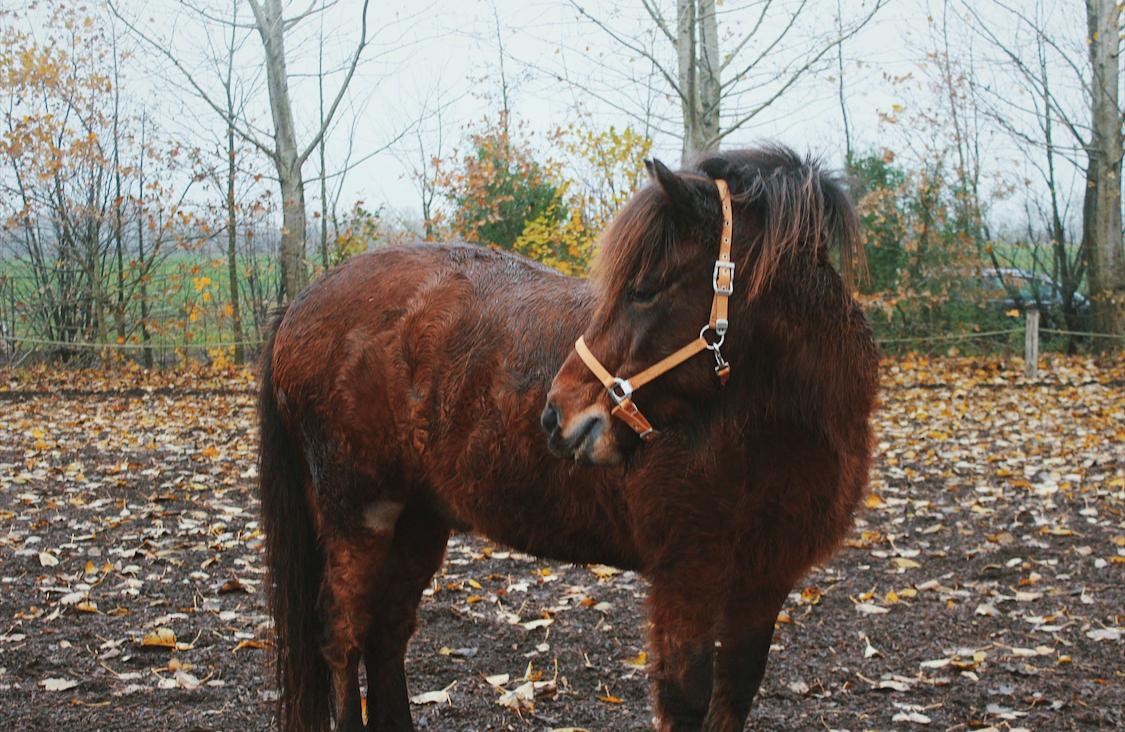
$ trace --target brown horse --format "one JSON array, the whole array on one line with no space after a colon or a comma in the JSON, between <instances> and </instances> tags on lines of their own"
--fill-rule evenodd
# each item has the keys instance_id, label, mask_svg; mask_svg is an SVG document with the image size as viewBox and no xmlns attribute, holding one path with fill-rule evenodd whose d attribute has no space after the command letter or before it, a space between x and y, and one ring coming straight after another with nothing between
<instances>
[{"instance_id":1,"label":"brown horse","mask_svg":"<svg viewBox=\"0 0 1125 732\"><path fill-rule=\"evenodd\" d=\"M838 181L783 148L715 154L685 173L650 164L653 180L629 201L604 236L593 280L571 279L517 256L461 245L390 248L356 258L319 279L290 303L264 353L261 392L261 499L277 639L281 727L293 730L362 729L358 663L367 668L369 730L413 730L403 664L421 594L439 567L451 529L471 530L526 552L569 562L597 562L638 570L648 578L654 700L659 730L741 731L763 675L777 614L794 583L842 540L867 480L877 379L877 350L848 286L831 264L830 248L838 247L843 270L860 259L854 210ZM609 412L611 397L572 346L580 335L595 360L617 374L634 374L698 337L705 341L693 356L637 391L632 402L656 430L644 438ZM708 309L732 289L723 351ZM729 235L732 265L715 266L719 241ZM717 179L729 184L731 230ZM714 366L729 363L729 382L722 386Z\"/></svg>"}]
</instances>

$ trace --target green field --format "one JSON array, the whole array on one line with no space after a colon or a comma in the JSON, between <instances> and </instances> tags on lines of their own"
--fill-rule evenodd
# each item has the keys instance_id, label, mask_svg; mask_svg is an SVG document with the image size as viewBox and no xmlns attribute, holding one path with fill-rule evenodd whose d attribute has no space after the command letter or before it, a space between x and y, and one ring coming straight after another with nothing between
<instances>
[{"instance_id":1,"label":"green field","mask_svg":"<svg viewBox=\"0 0 1125 732\"><path fill-rule=\"evenodd\" d=\"M239 260L239 296L243 322L241 337L235 332L226 259L181 253L162 260L154 266L146 279L144 296L135 270L126 270L125 302L122 319L117 317L117 270L104 271L98 279L97 297L91 297L90 279L81 271L54 269L42 288L30 262L13 259L0 260L0 319L7 337L16 341L21 350L116 351L135 355L147 346L158 362L220 349L232 349L237 340L252 348L259 340L259 327L276 296L276 266L265 256ZM97 325L96 308L89 304L98 299L102 304L102 326ZM125 338L121 339L117 321L124 324ZM142 305L142 299L147 299L147 314ZM68 319L59 315L68 311Z\"/></svg>"}]
</instances>

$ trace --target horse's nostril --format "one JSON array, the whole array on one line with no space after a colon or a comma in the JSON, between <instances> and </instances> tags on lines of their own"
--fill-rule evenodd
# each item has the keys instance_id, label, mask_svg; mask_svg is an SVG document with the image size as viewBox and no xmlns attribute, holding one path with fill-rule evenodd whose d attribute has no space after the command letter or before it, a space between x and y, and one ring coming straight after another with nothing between
<instances>
[{"instance_id":1,"label":"horse's nostril","mask_svg":"<svg viewBox=\"0 0 1125 732\"><path fill-rule=\"evenodd\" d=\"M543 429L548 435L552 435L559 427L561 423L561 412L557 407L552 404L548 404L541 415L541 425Z\"/></svg>"}]
</instances>

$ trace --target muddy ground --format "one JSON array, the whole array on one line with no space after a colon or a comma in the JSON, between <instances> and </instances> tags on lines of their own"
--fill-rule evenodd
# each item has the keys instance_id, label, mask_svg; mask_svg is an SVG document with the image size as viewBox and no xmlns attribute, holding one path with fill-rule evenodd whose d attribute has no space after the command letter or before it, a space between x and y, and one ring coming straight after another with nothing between
<instances>
[{"instance_id":1,"label":"muddy ground","mask_svg":"<svg viewBox=\"0 0 1125 732\"><path fill-rule=\"evenodd\" d=\"M795 589L782 616L751 729L1119 729L1125 726L1125 402L1121 363L1057 360L1036 383L1027 383L1011 363L961 360L887 363L873 493L847 547ZM252 377L246 374L151 375L125 369L115 373L0 372L0 730L254 730L270 728L269 632L261 596L262 568L254 491ZM644 580L635 574L538 560L462 534L451 541L447 560L421 610L421 629L410 650L408 676L418 728L433 730L648 729L650 710L644 660Z\"/></svg>"}]
</instances>

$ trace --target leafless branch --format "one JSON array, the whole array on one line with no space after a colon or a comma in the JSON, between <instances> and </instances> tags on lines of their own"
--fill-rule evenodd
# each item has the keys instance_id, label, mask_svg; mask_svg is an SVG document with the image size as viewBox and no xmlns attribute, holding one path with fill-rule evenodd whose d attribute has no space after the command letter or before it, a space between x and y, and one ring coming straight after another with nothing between
<instances>
[{"instance_id":1,"label":"leafless branch","mask_svg":"<svg viewBox=\"0 0 1125 732\"><path fill-rule=\"evenodd\" d=\"M841 44L858 34L890 0L879 0L868 14L846 31L824 45L795 70L789 73L783 84L751 110L725 126L709 144L717 142L743 126L774 103L794 85L827 54ZM752 65L742 73L748 72Z\"/></svg>"},{"instance_id":2,"label":"leafless branch","mask_svg":"<svg viewBox=\"0 0 1125 732\"><path fill-rule=\"evenodd\" d=\"M121 13L113 0L108 0L107 4L114 16L120 21L136 36L171 63L180 73L195 93L232 128L239 137L272 159L276 157L272 147L263 143L246 127L240 125L238 120L229 118L224 107L215 101L196 79L192 73L174 54L168 44L162 43L145 33Z\"/></svg>"},{"instance_id":3,"label":"leafless branch","mask_svg":"<svg viewBox=\"0 0 1125 732\"><path fill-rule=\"evenodd\" d=\"M338 108L347 91L367 42L367 19L369 0L364 0L361 17L360 37L355 50L352 56L350 65L336 96L322 122L319 129L310 141L303 152L298 157L298 166L304 163L315 149L326 133Z\"/></svg>"},{"instance_id":4,"label":"leafless branch","mask_svg":"<svg viewBox=\"0 0 1125 732\"><path fill-rule=\"evenodd\" d=\"M605 23L588 12L574 0L570 0L570 4L585 18L596 25L600 29L624 47L649 60L682 101L686 98L679 84L675 75L671 74L654 54L613 30Z\"/></svg>"}]
</instances>

